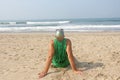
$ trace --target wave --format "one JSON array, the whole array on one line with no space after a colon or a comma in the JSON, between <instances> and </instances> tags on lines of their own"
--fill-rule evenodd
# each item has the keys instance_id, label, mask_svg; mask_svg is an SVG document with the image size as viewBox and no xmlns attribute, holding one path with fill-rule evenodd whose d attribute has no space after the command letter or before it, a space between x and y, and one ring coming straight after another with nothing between
<instances>
[{"instance_id":1,"label":"wave","mask_svg":"<svg viewBox=\"0 0 120 80\"><path fill-rule=\"evenodd\" d=\"M0 22L0 25L7 25L7 24L11 25L15 25L17 23L15 22Z\"/></svg>"},{"instance_id":2,"label":"wave","mask_svg":"<svg viewBox=\"0 0 120 80\"><path fill-rule=\"evenodd\" d=\"M15 25L19 24L20 26L20 24L29 25L55 25L56 24L57 25L62 24L66 24L71 22L69 21L40 21L42 22L38 21L40 22L36 21L24 21L20 22L0 22L0 25Z\"/></svg>"},{"instance_id":3,"label":"wave","mask_svg":"<svg viewBox=\"0 0 120 80\"><path fill-rule=\"evenodd\" d=\"M87 31L120 31L120 25L68 25L70 26L66 25L67 26L64 25L62 26L44 26L46 27L42 26L29 26L23 27L25 26L21 27L0 27L0 32L30 32L45 31L55 31L57 29L61 28L65 30L66 31L80 31L78 32Z\"/></svg>"},{"instance_id":4,"label":"wave","mask_svg":"<svg viewBox=\"0 0 120 80\"><path fill-rule=\"evenodd\" d=\"M38 24L42 25L55 24L63 24L70 23L70 21L51 21L49 22L26 22L26 24Z\"/></svg>"}]
</instances>

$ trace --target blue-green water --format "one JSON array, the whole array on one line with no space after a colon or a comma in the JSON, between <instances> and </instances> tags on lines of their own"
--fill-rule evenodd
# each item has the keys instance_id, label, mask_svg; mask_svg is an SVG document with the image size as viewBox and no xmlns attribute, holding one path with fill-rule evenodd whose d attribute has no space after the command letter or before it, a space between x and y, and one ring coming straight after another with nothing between
<instances>
[{"instance_id":1,"label":"blue-green water","mask_svg":"<svg viewBox=\"0 0 120 80\"><path fill-rule=\"evenodd\" d=\"M12 20L0 21L0 32L34 32L49 31L55 31L55 29L61 28L65 30L66 31L72 31L85 32L94 31L92 32L97 31L95 32L100 31L120 31L120 18L85 18L87 19L83 18L85 19L64 19L54 20L56 19L52 20L54 19L48 20Z\"/></svg>"}]
</instances>

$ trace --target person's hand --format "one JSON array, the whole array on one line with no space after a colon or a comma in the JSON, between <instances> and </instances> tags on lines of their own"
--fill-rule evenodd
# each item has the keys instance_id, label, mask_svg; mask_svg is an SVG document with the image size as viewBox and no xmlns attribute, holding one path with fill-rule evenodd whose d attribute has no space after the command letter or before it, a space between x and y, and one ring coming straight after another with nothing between
<instances>
[{"instance_id":1,"label":"person's hand","mask_svg":"<svg viewBox=\"0 0 120 80\"><path fill-rule=\"evenodd\" d=\"M42 73L38 73L40 79L41 78L42 78L48 74L45 72L40 72Z\"/></svg>"},{"instance_id":2,"label":"person's hand","mask_svg":"<svg viewBox=\"0 0 120 80\"><path fill-rule=\"evenodd\" d=\"M81 75L82 73L82 71L80 70L74 70L74 73L79 74Z\"/></svg>"}]
</instances>

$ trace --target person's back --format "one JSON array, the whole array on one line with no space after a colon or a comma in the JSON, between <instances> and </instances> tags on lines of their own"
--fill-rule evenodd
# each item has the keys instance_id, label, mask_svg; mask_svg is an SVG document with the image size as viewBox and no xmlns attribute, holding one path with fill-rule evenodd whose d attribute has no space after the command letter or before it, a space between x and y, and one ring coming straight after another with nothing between
<instances>
[{"instance_id":1,"label":"person's back","mask_svg":"<svg viewBox=\"0 0 120 80\"><path fill-rule=\"evenodd\" d=\"M70 64L68 58L66 50L66 39L65 37L62 41L58 41L55 37L54 42L54 51L55 49L54 55L52 61L53 66L56 67L66 67Z\"/></svg>"}]
</instances>

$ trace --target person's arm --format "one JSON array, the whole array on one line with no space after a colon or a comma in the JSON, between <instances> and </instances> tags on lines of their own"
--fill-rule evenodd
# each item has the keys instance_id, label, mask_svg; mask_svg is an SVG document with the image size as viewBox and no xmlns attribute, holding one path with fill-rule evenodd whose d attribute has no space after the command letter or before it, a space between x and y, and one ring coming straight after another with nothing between
<instances>
[{"instance_id":1,"label":"person's arm","mask_svg":"<svg viewBox=\"0 0 120 80\"><path fill-rule=\"evenodd\" d=\"M72 51L72 44L70 40L68 38L67 41L67 47L66 52L67 50L68 57L72 70L76 73L81 73L81 71L79 69L78 71L75 64L74 57Z\"/></svg>"},{"instance_id":2,"label":"person's arm","mask_svg":"<svg viewBox=\"0 0 120 80\"><path fill-rule=\"evenodd\" d=\"M44 77L47 73L49 69L50 65L52 61L52 58L54 54L54 43L52 39L49 45L48 58L46 60L46 64L44 69L43 72L39 73L40 76L38 77L40 78Z\"/></svg>"}]
</instances>

